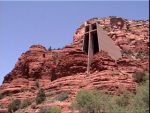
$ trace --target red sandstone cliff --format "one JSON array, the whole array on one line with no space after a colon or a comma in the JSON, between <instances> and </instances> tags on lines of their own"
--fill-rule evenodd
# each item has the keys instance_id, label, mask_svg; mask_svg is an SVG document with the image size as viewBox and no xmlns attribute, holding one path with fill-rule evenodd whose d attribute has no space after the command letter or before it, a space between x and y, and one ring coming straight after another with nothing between
<instances>
[{"instance_id":1,"label":"red sandstone cliff","mask_svg":"<svg viewBox=\"0 0 150 113\"><path fill-rule=\"evenodd\" d=\"M51 102L45 101L44 106L58 105L62 107L63 113L69 113L68 107L74 98L77 92L81 89L97 89L102 90L108 93L117 94L121 93L122 89L126 89L130 91L135 91L136 87L136 83L132 80L132 74L137 71L148 71L149 63L148 64L149 56L149 21L142 21L128 20L124 19L124 25L122 29L116 28L111 28L110 16L110 18L97 19L92 19L87 21L88 23L92 23L96 21L108 32L108 34L121 49L123 57L116 62L109 57L106 52L101 51L94 56L93 62L91 66L91 75L87 76L86 72L87 60L87 55L82 51L83 37L84 32L85 28L84 23L79 27L75 33L73 39L73 43L59 50L48 50L44 47L40 45L32 45L29 50L22 54L18 60L14 68L10 73L5 76L3 83L0 87L0 93L7 96L0 100L0 106L6 107L10 102L16 98L23 100L27 98L33 99L36 95L38 89L37 88L36 83L38 82L40 86L45 89L47 93L51 90L53 92L54 96L64 91L69 93L69 98L64 102ZM35 110L31 108L28 112L34 112ZM43 106L40 105L35 108L37 109Z\"/></svg>"}]
</instances>

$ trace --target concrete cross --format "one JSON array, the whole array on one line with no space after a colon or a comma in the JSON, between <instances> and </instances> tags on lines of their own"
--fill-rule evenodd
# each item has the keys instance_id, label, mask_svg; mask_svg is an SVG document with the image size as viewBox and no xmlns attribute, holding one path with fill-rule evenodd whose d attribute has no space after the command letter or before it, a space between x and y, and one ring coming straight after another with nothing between
<instances>
[{"instance_id":1,"label":"concrete cross","mask_svg":"<svg viewBox=\"0 0 150 113\"><path fill-rule=\"evenodd\" d=\"M102 27L96 22L95 23L87 25L88 24L84 24L86 25L85 27L85 31L83 45L83 50L87 55L88 53L88 58L87 71L88 75L90 71L90 66L92 62L93 55L102 50L108 53L109 56L116 61L118 59L122 57L120 49L118 46L116 46L112 39L108 36L106 31L104 31Z\"/></svg>"}]
</instances>

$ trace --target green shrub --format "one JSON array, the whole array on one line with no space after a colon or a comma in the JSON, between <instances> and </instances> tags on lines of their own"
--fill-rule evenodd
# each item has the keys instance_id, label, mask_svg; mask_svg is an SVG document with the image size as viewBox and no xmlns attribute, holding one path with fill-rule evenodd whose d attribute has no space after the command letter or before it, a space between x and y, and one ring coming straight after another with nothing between
<instances>
[{"instance_id":1,"label":"green shrub","mask_svg":"<svg viewBox=\"0 0 150 113\"><path fill-rule=\"evenodd\" d=\"M38 93L37 94L36 100L36 104L39 104L43 102L46 98L46 97L45 93L43 89L40 89Z\"/></svg>"},{"instance_id":2,"label":"green shrub","mask_svg":"<svg viewBox=\"0 0 150 113\"><path fill-rule=\"evenodd\" d=\"M49 110L51 110L47 108L43 108L41 109L40 109L39 113L50 113Z\"/></svg>"},{"instance_id":3,"label":"green shrub","mask_svg":"<svg viewBox=\"0 0 150 113\"><path fill-rule=\"evenodd\" d=\"M8 113L12 113L16 111L20 108L21 102L19 99L14 100L12 103L9 104L8 109Z\"/></svg>"},{"instance_id":4,"label":"green shrub","mask_svg":"<svg viewBox=\"0 0 150 113\"><path fill-rule=\"evenodd\" d=\"M137 92L133 99L132 100L132 104L131 102L130 109L131 113L149 113L149 80L147 80L147 81L138 87Z\"/></svg>"},{"instance_id":5,"label":"green shrub","mask_svg":"<svg viewBox=\"0 0 150 113\"><path fill-rule=\"evenodd\" d=\"M132 56L133 55L133 51L129 50L125 50L127 51L123 50L121 51L123 55L128 56Z\"/></svg>"},{"instance_id":6,"label":"green shrub","mask_svg":"<svg viewBox=\"0 0 150 113\"><path fill-rule=\"evenodd\" d=\"M126 92L123 94L119 96L112 96L111 100L110 101L110 102L107 107L108 107L108 109L109 113L148 113L149 111L149 81L147 81L145 82L138 87L137 90L136 94L132 94L128 92Z\"/></svg>"},{"instance_id":7,"label":"green shrub","mask_svg":"<svg viewBox=\"0 0 150 113\"><path fill-rule=\"evenodd\" d=\"M125 91L124 93L119 96L111 96L110 101L109 99L109 104L107 106L108 113L129 113L128 108L131 102L132 97L133 99L133 94L129 93L131 92Z\"/></svg>"},{"instance_id":8,"label":"green shrub","mask_svg":"<svg viewBox=\"0 0 150 113\"><path fill-rule=\"evenodd\" d=\"M31 106L31 101L28 99L24 100L21 104L21 108L25 108L29 106L30 104Z\"/></svg>"},{"instance_id":9,"label":"green shrub","mask_svg":"<svg viewBox=\"0 0 150 113\"><path fill-rule=\"evenodd\" d=\"M72 108L77 109L82 113L96 113L105 111L105 108L107 104L109 98L108 95L106 95L100 92L95 91L81 90L83 91L79 91L77 94L75 101L72 105Z\"/></svg>"},{"instance_id":10,"label":"green shrub","mask_svg":"<svg viewBox=\"0 0 150 113\"><path fill-rule=\"evenodd\" d=\"M101 92L98 91L82 90L78 92L74 102L73 102L71 107L74 111L74 109L78 109L80 112L81 113L99 113L103 112L110 113L149 113L149 80L145 80L147 81L143 81L141 85L140 83L137 89L136 94L131 93L127 91L126 91L122 94L119 96L105 94Z\"/></svg>"},{"instance_id":11,"label":"green shrub","mask_svg":"<svg viewBox=\"0 0 150 113\"><path fill-rule=\"evenodd\" d=\"M147 81L137 89L137 95L135 95L139 98L140 97L142 102L144 103L144 106L148 107L149 105L149 81Z\"/></svg>"},{"instance_id":12,"label":"green shrub","mask_svg":"<svg viewBox=\"0 0 150 113\"><path fill-rule=\"evenodd\" d=\"M48 49L50 52L52 49L51 45Z\"/></svg>"},{"instance_id":13,"label":"green shrub","mask_svg":"<svg viewBox=\"0 0 150 113\"><path fill-rule=\"evenodd\" d=\"M53 107L41 109L39 113L61 113L61 109L59 107L55 106L53 106Z\"/></svg>"},{"instance_id":14,"label":"green shrub","mask_svg":"<svg viewBox=\"0 0 150 113\"><path fill-rule=\"evenodd\" d=\"M140 58L141 59L142 58L149 57L149 51L138 51L136 55L136 58Z\"/></svg>"},{"instance_id":15,"label":"green shrub","mask_svg":"<svg viewBox=\"0 0 150 113\"><path fill-rule=\"evenodd\" d=\"M116 100L115 100L117 105L121 107L127 107L125 106L129 105L130 101L129 103L130 99L130 97L131 97L129 92L125 92L119 96L117 96Z\"/></svg>"},{"instance_id":16,"label":"green shrub","mask_svg":"<svg viewBox=\"0 0 150 113\"><path fill-rule=\"evenodd\" d=\"M4 106L0 104L0 108L2 108L3 110Z\"/></svg>"},{"instance_id":17,"label":"green shrub","mask_svg":"<svg viewBox=\"0 0 150 113\"><path fill-rule=\"evenodd\" d=\"M74 104L73 104L75 108L76 108L82 113L83 112L84 113L88 112L87 113L90 111L93 111L93 105L94 97L91 92L83 90L81 92L80 90L77 94Z\"/></svg>"},{"instance_id":18,"label":"green shrub","mask_svg":"<svg viewBox=\"0 0 150 113\"><path fill-rule=\"evenodd\" d=\"M4 97L0 92L0 100L4 98Z\"/></svg>"},{"instance_id":19,"label":"green shrub","mask_svg":"<svg viewBox=\"0 0 150 113\"><path fill-rule=\"evenodd\" d=\"M132 76L135 82L140 83L144 82L149 79L149 74L145 72L137 72L132 75L134 76Z\"/></svg>"},{"instance_id":20,"label":"green shrub","mask_svg":"<svg viewBox=\"0 0 150 113\"><path fill-rule=\"evenodd\" d=\"M67 92L63 92L61 93L55 98L59 101L63 101L67 99L68 97L68 93Z\"/></svg>"},{"instance_id":21,"label":"green shrub","mask_svg":"<svg viewBox=\"0 0 150 113\"><path fill-rule=\"evenodd\" d=\"M59 107L55 106L50 108L50 112L48 113L61 113L61 109Z\"/></svg>"}]
</instances>

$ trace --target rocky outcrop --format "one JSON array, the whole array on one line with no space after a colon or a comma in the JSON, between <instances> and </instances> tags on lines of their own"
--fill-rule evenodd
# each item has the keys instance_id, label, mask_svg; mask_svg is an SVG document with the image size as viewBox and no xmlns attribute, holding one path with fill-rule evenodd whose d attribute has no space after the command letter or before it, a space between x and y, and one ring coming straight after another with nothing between
<instances>
[{"instance_id":1,"label":"rocky outcrop","mask_svg":"<svg viewBox=\"0 0 150 113\"><path fill-rule=\"evenodd\" d=\"M45 56L47 55L47 51L46 48L40 45L34 45L32 46L31 46L27 52L22 54L15 66L15 67L12 71L12 72L5 76L4 81L4 83L9 83L14 79L20 78L33 79L38 79L43 77L45 78L49 77L49 74L50 70L49 70L52 64L50 63L52 62L46 62L49 61L49 57Z\"/></svg>"},{"instance_id":2,"label":"rocky outcrop","mask_svg":"<svg viewBox=\"0 0 150 113\"><path fill-rule=\"evenodd\" d=\"M149 55L149 41L148 37L149 31L149 21L140 21L130 20L120 18L122 24L118 23L118 21L113 21L112 17L107 18L102 18L104 19L95 18L88 20L87 23L92 23L96 21L103 29L107 31L109 36L114 40L115 44L119 46L122 50L122 58L115 62L106 52L102 51L98 53L94 56L93 61L91 65L91 70L90 75L86 75L87 59L87 55L82 51L83 41L83 36L85 27L83 23L77 30L74 35L72 44L68 45L61 49L57 50L48 50L41 45L32 45L29 50L22 54L18 60L14 68L10 73L5 76L3 83L0 87L0 93L6 96L0 100L0 105L3 105L3 107L7 107L10 102L16 98L23 100L27 98L34 99L38 90L38 87L42 87L46 91L47 95L50 90L54 94L53 97L61 92L68 92L69 98L64 102L64 106L60 103L50 102L46 101L45 106L53 105L54 103L60 105L64 111L63 113L68 113L70 112L65 112L72 101L75 97L76 93L81 89L97 89L105 91L107 93L115 94L119 94L125 89L135 93L137 83L136 85L132 78L132 74L138 71L149 71L149 61L148 63ZM35 110L30 110L34 113ZM115 27L119 25L122 27Z\"/></svg>"}]
</instances>

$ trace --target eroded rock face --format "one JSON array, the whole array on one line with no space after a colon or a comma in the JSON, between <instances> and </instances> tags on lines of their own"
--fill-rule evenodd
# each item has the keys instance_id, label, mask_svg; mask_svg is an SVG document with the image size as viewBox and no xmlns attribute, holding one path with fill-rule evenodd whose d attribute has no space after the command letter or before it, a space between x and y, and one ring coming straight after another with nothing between
<instances>
[{"instance_id":1,"label":"eroded rock face","mask_svg":"<svg viewBox=\"0 0 150 113\"><path fill-rule=\"evenodd\" d=\"M149 21L130 21L125 19L119 18L125 22L121 28L112 28L112 18L110 17L108 18L102 18L104 19L95 18L88 20L87 23L91 23L98 22L103 29L107 31L109 36L114 40L115 44L119 46L122 50L122 58L116 62L112 59L106 53L102 51L98 53L94 56L93 61L91 65L91 73L88 77L86 73L87 61L87 55L82 51L83 41L83 36L85 29L84 23L78 28L73 37L73 43L64 47L64 48L57 50L48 50L44 47L40 45L32 45L29 50L22 54L18 60L14 68L10 73L5 76L3 83L0 87L0 92L6 97L0 100L0 105L7 107L12 100L16 98L23 100L27 98L34 99L39 87L43 88L48 93L49 89L56 95L66 90L69 94L69 98L61 105L59 104L64 110L64 113L70 113L65 111L66 110L74 98L76 94L81 88L86 89L97 89L105 91L107 93L118 94L122 92L122 87L132 92L134 92L136 88L136 84L132 78L132 74L138 71L149 71L149 65L148 61L149 57L149 44L148 46L149 40ZM48 102L44 105L49 105L58 104L58 103L50 103ZM30 112L34 113L35 109Z\"/></svg>"},{"instance_id":2,"label":"eroded rock face","mask_svg":"<svg viewBox=\"0 0 150 113\"><path fill-rule=\"evenodd\" d=\"M51 59L47 56L47 52L46 48L40 45L32 45L27 52L23 53L19 59L14 68L9 74L5 76L3 84L4 83L9 83L13 80L19 78L33 79L48 78L50 77L50 69L52 68L50 68L52 64L53 63L48 61Z\"/></svg>"}]
</instances>

